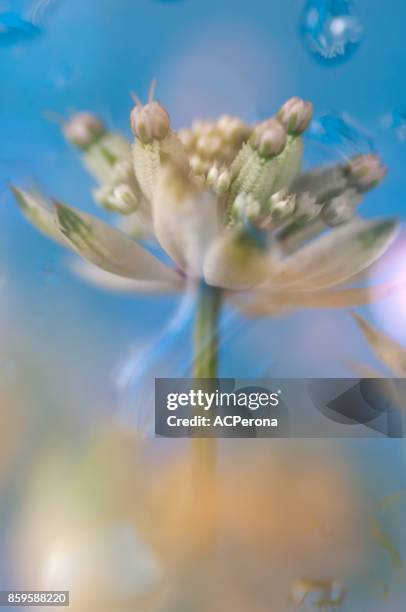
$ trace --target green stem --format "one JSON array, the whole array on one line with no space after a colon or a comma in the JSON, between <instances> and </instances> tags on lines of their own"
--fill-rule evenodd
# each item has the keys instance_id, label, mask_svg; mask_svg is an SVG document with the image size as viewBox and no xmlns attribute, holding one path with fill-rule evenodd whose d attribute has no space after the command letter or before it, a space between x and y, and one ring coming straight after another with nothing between
<instances>
[{"instance_id":1,"label":"green stem","mask_svg":"<svg viewBox=\"0 0 406 612\"><path fill-rule=\"evenodd\" d=\"M194 378L200 378L215 379L218 374L218 322L221 309L222 299L221 290L202 283L199 288L194 335L194 357L193 374ZM212 437L207 438L196 438L192 439L194 464L194 471L198 488L203 492L207 512L211 515L207 524L211 526L211 533L207 533L206 541L209 548L215 537L215 493L216 471L216 440ZM214 419L213 407L210 411L210 418Z\"/></svg>"},{"instance_id":2,"label":"green stem","mask_svg":"<svg viewBox=\"0 0 406 612\"><path fill-rule=\"evenodd\" d=\"M216 378L218 366L218 321L221 305L221 290L202 283L199 288L196 320L195 324L194 345L194 357L193 376L196 378Z\"/></svg>"}]
</instances>

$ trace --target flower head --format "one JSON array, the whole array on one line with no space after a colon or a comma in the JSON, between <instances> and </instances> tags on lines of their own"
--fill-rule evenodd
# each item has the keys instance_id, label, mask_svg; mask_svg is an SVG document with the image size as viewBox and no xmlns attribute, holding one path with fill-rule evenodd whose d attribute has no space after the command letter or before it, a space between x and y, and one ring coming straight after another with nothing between
<instances>
[{"instance_id":1,"label":"flower head","mask_svg":"<svg viewBox=\"0 0 406 612\"><path fill-rule=\"evenodd\" d=\"M265 315L305 306L354 306L372 300L380 291L348 286L384 252L396 235L397 225L394 220L364 220L358 216L357 208L364 192L380 180L386 171L376 156L359 156L344 164L302 172L303 141L300 135L311 120L312 105L296 97L287 101L276 116L252 127L237 117L223 115L217 119L196 120L192 126L176 132L170 128L168 112L153 97L153 88L146 106L138 102L130 117L136 140L133 145L117 134L107 131L98 119L81 114L72 119L64 130L69 140L81 145L84 162L100 183L94 192L95 200L106 208L127 216L126 228L131 227L130 235L78 210L60 204L51 205L46 200L16 189L16 198L26 216L48 235L81 255L88 263L82 266L82 276L118 289L177 291L200 280L225 290L248 314ZM133 239L134 235L141 235L155 241L173 262L172 266L162 262ZM88 136L79 140L76 134Z\"/></svg>"},{"instance_id":2,"label":"flower head","mask_svg":"<svg viewBox=\"0 0 406 612\"><path fill-rule=\"evenodd\" d=\"M64 134L68 141L79 149L87 149L93 144L105 133L106 129L102 121L94 115L90 113L83 112L74 115L70 120L66 122L63 128Z\"/></svg>"}]
</instances>

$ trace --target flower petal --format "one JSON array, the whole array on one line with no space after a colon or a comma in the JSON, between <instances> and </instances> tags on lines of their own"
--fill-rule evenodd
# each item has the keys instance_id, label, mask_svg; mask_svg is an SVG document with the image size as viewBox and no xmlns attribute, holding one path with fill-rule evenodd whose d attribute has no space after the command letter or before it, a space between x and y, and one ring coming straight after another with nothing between
<instances>
[{"instance_id":1,"label":"flower petal","mask_svg":"<svg viewBox=\"0 0 406 612\"><path fill-rule=\"evenodd\" d=\"M246 305L244 311L255 316L264 316L298 308L347 308L361 306L381 299L385 299L406 284L405 282L395 281L372 287L352 288L337 290L322 290L314 291L296 290L276 292L269 291L265 292L258 291L256 300Z\"/></svg>"},{"instance_id":2,"label":"flower petal","mask_svg":"<svg viewBox=\"0 0 406 612\"><path fill-rule=\"evenodd\" d=\"M358 274L369 266L383 254L396 237L398 229L398 223L392 219L376 221L369 221L361 219L354 220L322 236L316 240L300 249L292 255L284 258L275 267L274 275L271 280L272 286L292 286L296 288L313 289L325 288L343 283Z\"/></svg>"},{"instance_id":3,"label":"flower petal","mask_svg":"<svg viewBox=\"0 0 406 612\"><path fill-rule=\"evenodd\" d=\"M26 218L38 229L44 234L56 241L65 245L65 240L55 221L55 212L53 206L48 203L45 198L39 195L34 195L24 191L16 187L12 186L11 188L17 203Z\"/></svg>"},{"instance_id":4,"label":"flower petal","mask_svg":"<svg viewBox=\"0 0 406 612\"><path fill-rule=\"evenodd\" d=\"M136 280L110 273L84 260L76 259L69 262L69 266L76 275L93 285L108 291L130 294L145 292L152 293L171 293L179 291L183 288L185 283L179 275L179 282L155 280Z\"/></svg>"},{"instance_id":5,"label":"flower petal","mask_svg":"<svg viewBox=\"0 0 406 612\"><path fill-rule=\"evenodd\" d=\"M375 354L385 365L397 375L404 377L406 374L406 348L382 332L378 330L357 313L351 313L357 323Z\"/></svg>"},{"instance_id":6,"label":"flower petal","mask_svg":"<svg viewBox=\"0 0 406 612\"><path fill-rule=\"evenodd\" d=\"M153 231L152 222L148 214L144 214L144 210L139 210L129 215L116 217L115 223L116 227L135 240L150 239L154 239L154 235Z\"/></svg>"},{"instance_id":7,"label":"flower petal","mask_svg":"<svg viewBox=\"0 0 406 612\"><path fill-rule=\"evenodd\" d=\"M173 162L187 174L190 168L188 158L183 145L178 136L171 131L168 134L163 140L156 140L148 144L143 144L138 138L132 148L132 152L135 175L142 191L147 199L153 201L159 181L159 177L163 162Z\"/></svg>"},{"instance_id":8,"label":"flower petal","mask_svg":"<svg viewBox=\"0 0 406 612\"><path fill-rule=\"evenodd\" d=\"M72 249L90 262L108 272L121 276L138 280L172 282L177 285L179 274L166 266L122 232L85 213L57 203L56 210L59 227Z\"/></svg>"},{"instance_id":9,"label":"flower petal","mask_svg":"<svg viewBox=\"0 0 406 612\"><path fill-rule=\"evenodd\" d=\"M159 181L153 203L153 217L155 233L158 240L163 248L186 274L193 276L201 276L204 255L219 231L220 221L217 197L185 172L184 168L167 163L159 173Z\"/></svg>"},{"instance_id":10,"label":"flower petal","mask_svg":"<svg viewBox=\"0 0 406 612\"><path fill-rule=\"evenodd\" d=\"M131 146L128 140L120 134L112 132L107 132L99 139L87 150L83 154L83 163L91 174L102 184L110 182L113 169L117 162L128 159L131 160Z\"/></svg>"},{"instance_id":11,"label":"flower petal","mask_svg":"<svg viewBox=\"0 0 406 612\"><path fill-rule=\"evenodd\" d=\"M270 275L271 263L269 252L247 235L238 230L226 230L212 245L207 253L204 264L204 275L207 283L216 286L232 290L242 290L256 287L267 281Z\"/></svg>"}]
</instances>

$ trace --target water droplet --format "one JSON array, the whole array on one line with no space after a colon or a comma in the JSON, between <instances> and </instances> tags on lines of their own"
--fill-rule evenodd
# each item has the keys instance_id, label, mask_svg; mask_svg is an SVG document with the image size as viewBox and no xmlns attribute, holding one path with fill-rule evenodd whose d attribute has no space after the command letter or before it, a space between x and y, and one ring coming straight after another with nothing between
<instances>
[{"instance_id":1,"label":"water droplet","mask_svg":"<svg viewBox=\"0 0 406 612\"><path fill-rule=\"evenodd\" d=\"M374 141L371 135L365 127L358 121L345 112L340 112L336 113L328 113L313 120L306 133L306 138L312 141L330 148L334 149L334 152L345 158L356 154L373 152L375 149Z\"/></svg>"},{"instance_id":2,"label":"water droplet","mask_svg":"<svg viewBox=\"0 0 406 612\"><path fill-rule=\"evenodd\" d=\"M395 109L392 113L388 113L381 118L381 124L384 129L392 130L400 141L405 142L406 140L406 108Z\"/></svg>"},{"instance_id":3,"label":"water droplet","mask_svg":"<svg viewBox=\"0 0 406 612\"><path fill-rule=\"evenodd\" d=\"M17 14L13 12L0 13L0 46L6 46L13 45L24 42L28 42L40 34L41 30L30 22L23 19Z\"/></svg>"},{"instance_id":4,"label":"water droplet","mask_svg":"<svg viewBox=\"0 0 406 612\"><path fill-rule=\"evenodd\" d=\"M363 35L364 28L355 10L352 0L308 0L303 10L300 28L301 35L305 45L312 55L324 63L337 63L348 59L358 47Z\"/></svg>"},{"instance_id":5,"label":"water droplet","mask_svg":"<svg viewBox=\"0 0 406 612\"><path fill-rule=\"evenodd\" d=\"M60 3L56 0L35 0L31 10L31 14L30 18L33 24L38 25L43 25L45 22L47 17L56 7Z\"/></svg>"}]
</instances>

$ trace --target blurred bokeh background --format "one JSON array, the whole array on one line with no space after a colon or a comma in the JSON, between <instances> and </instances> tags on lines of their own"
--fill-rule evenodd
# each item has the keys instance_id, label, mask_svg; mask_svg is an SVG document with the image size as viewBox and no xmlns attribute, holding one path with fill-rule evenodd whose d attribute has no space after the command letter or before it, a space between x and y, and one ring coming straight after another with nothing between
<instances>
[{"instance_id":1,"label":"blurred bokeh background","mask_svg":"<svg viewBox=\"0 0 406 612\"><path fill-rule=\"evenodd\" d=\"M231 571L220 573L209 602L167 604L179 573L192 600L199 590L181 569L201 520L200 512L182 502L190 484L186 446L155 440L141 444L136 435L137 415L150 396L155 375L182 376L190 363L190 310L173 297L123 296L103 292L74 277L69 268L69 254L40 235L24 219L9 197L8 182L38 188L68 203L103 217L91 199L92 181L62 136L58 122L73 111L89 110L101 115L110 126L129 135L130 91L145 99L152 77L157 77L157 96L169 110L175 128L185 127L198 116L214 117L226 112L254 122L274 113L284 100L296 94L314 102L315 119L307 139L306 164L335 161L358 152L378 150L390 170L385 181L364 200L364 216L406 215L406 41L404 35L406 4L400 0L358 0L351 13L348 1L295 0L0 0L0 541L0 588L58 588L79 584L80 566L91 591L107 583L106 609L118 610L107 598L122 590L130 604L119 609L154 610L289 610L287 587L295 578L343 579L351 589L343 610L403 611L405 594L400 559L406 547L401 515L405 505L400 494L385 512L385 536L373 538L368 533L381 501L406 488L405 447L399 440L264 441L221 443L219 521L228 537L222 554ZM349 359L378 366L347 312L308 311L280 318L245 323L233 313L224 313L220 373L225 376L350 376ZM398 340L406 343L406 293L399 293L363 313ZM324 527L302 517L307 512L329 522L324 542ZM337 46L323 34L333 15ZM122 383L129 368L137 371L136 383L129 387ZM406 255L400 240L395 265L403 270ZM389 271L376 269L377 278Z\"/></svg>"}]
</instances>

